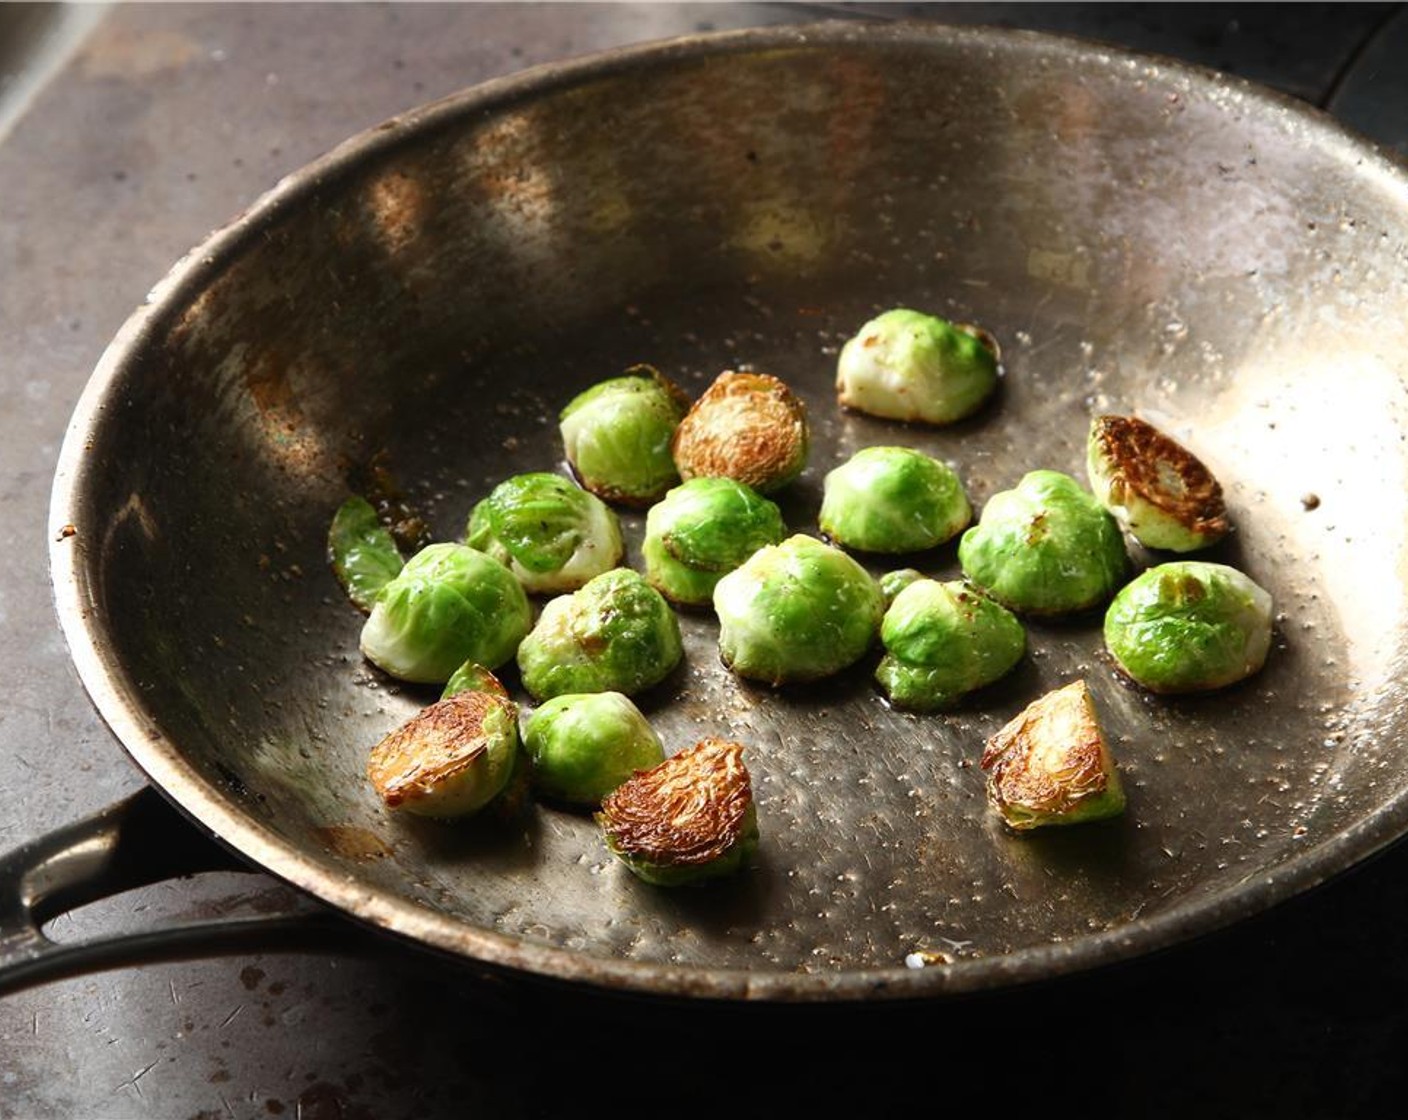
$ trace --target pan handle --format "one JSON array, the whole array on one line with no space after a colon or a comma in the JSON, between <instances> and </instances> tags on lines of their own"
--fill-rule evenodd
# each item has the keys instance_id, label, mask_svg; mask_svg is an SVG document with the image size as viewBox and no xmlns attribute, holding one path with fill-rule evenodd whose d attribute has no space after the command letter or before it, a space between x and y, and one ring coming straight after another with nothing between
<instances>
[{"instance_id":1,"label":"pan handle","mask_svg":"<svg viewBox=\"0 0 1408 1120\"><path fill-rule=\"evenodd\" d=\"M174 924L145 931L72 942L55 942L42 931L45 922L81 906L137 887L207 871L254 871L194 827L150 787L94 815L59 829L0 856L0 995L35 984L89 972L158 960L189 959L235 951L250 952L312 950L324 952L367 951L374 938L330 911L316 910Z\"/></svg>"}]
</instances>

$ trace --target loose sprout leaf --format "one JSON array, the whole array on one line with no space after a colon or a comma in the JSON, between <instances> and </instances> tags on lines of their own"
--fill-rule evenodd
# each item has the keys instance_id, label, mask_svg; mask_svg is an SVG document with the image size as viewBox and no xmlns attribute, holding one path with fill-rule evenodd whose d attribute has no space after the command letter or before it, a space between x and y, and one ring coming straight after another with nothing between
<instances>
[{"instance_id":1,"label":"loose sprout leaf","mask_svg":"<svg viewBox=\"0 0 1408 1120\"><path fill-rule=\"evenodd\" d=\"M404 561L389 530L380 524L375 508L362 497L351 497L338 508L330 527L328 541L329 556L335 573L352 602L363 611L370 611L383 587L398 575L404 566Z\"/></svg>"}]
</instances>

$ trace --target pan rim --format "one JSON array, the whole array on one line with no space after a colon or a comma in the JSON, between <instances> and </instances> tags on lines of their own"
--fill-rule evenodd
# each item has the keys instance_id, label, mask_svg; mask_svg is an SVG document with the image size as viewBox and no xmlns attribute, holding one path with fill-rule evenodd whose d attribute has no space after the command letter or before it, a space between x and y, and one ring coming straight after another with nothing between
<instances>
[{"instance_id":1,"label":"pan rim","mask_svg":"<svg viewBox=\"0 0 1408 1120\"><path fill-rule=\"evenodd\" d=\"M1063 36L992 28L957 28L931 23L835 21L702 34L624 47L521 71L449 95L365 130L288 175L176 262L105 348L74 409L59 456L50 502L50 570L56 613L80 679L105 724L161 793L249 861L358 921L474 963L639 995L736 1001L789 1002L920 999L1013 987L1131 960L1218 931L1308 891L1383 851L1408 831L1408 792L1390 800L1349 827L1229 887L1113 929L1003 954L919 969L897 966L844 971L757 971L621 960L555 947L461 922L338 872L261 825L195 769L149 713L103 634L102 615L87 579L81 518L86 479L85 449L133 355L268 223L328 183L410 138L635 68L698 61L724 54L849 45L865 49L930 42L1064 60L1107 71L1140 64L1149 76L1273 111L1286 127L1300 129L1361 175L1375 176L1408 204L1408 172L1395 158L1316 108L1250 82L1186 63Z\"/></svg>"}]
</instances>

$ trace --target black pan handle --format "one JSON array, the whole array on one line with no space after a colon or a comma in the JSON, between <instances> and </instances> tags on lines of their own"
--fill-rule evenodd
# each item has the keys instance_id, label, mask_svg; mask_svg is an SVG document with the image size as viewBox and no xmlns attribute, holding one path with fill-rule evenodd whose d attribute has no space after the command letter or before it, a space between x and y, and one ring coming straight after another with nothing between
<instances>
[{"instance_id":1,"label":"black pan handle","mask_svg":"<svg viewBox=\"0 0 1408 1120\"><path fill-rule=\"evenodd\" d=\"M96 814L36 839L0 857L0 995L35 984L98 970L158 960L188 959L232 952L296 951L367 952L375 938L329 910L317 910L191 922L71 943L54 941L43 932L44 923L77 907L144 885L207 871L254 871L214 841L201 833L150 787Z\"/></svg>"}]
</instances>

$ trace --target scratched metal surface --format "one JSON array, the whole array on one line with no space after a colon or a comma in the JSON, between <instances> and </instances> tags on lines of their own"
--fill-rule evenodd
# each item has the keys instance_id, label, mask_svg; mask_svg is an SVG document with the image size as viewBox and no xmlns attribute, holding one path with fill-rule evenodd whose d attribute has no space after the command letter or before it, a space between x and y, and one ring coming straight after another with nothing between
<instances>
[{"instance_id":1,"label":"scratched metal surface","mask_svg":"<svg viewBox=\"0 0 1408 1120\"><path fill-rule=\"evenodd\" d=\"M91 715L68 672L44 602L40 530L47 473L69 405L101 344L167 261L273 177L372 119L490 72L646 30L690 30L696 15L625 30L597 14L499 13L472 44L443 33L455 18L429 9L415 15L362 10L334 27L292 9L254 21L238 10L132 9L119 11L70 77L0 152L9 214L26 220L7 226L9 259L37 282L6 290L7 337L23 340L5 388L16 407L6 413L6 506L18 523L35 525L20 579L6 587L6 616L27 638L5 648L18 701L5 715L6 750L31 777L4 790L10 839L95 807L137 782ZM513 1054L492 1031L453 1020L440 1004L444 973L422 979L408 963L269 960L163 967L69 983L7 1001L0 1014L6 1053L5 1115L132 1115L299 1111L307 1115L386 1114L388 1102L411 1100L427 1114L453 1109L451 1086L486 1102L522 1110L547 1089L464 1067L455 1048L433 1042L412 1053L403 1044L430 1020L441 1039L470 1039L514 1070ZM1386 911L1391 872L1381 862L1323 904L1298 910L1251 945L1196 959L1203 974L1232 990L1206 995L1255 1034L1289 1048L1326 1030L1311 1008L1335 1010L1349 974L1392 986L1398 977L1376 938L1360 936L1336 903L1367 919ZM256 876L237 885L176 883L107 909L118 926L160 913L227 912L279 891ZM227 104L236 81L251 118L276 122L258 132L188 129L169 102L137 95L144 90L180 90L186 107ZM1154 40L1211 62L1239 61L1239 40L1226 18L1205 16L1215 35L1194 42L1166 26L1149 31ZM1142 1044L1159 1036L1157 1023L1142 1023L1111 1043L1128 1062L1130 1083L1168 1085ZM1321 965L1299 981L1300 1003L1265 975L1313 954ZM1356 27L1342 16L1310 38L1332 60ZM1344 1027L1334 1037L1340 1070L1365 1068L1376 1049L1349 1045ZM1268 1051L1241 1035L1220 1034L1233 1055L1262 1060ZM1070 25L1100 32L1110 18L1100 12ZM406 1078L406 1069L436 1070L429 1084ZM157 143L175 128L184 139L176 150ZM320 48L300 50L316 21ZM320 1039L314 1047L288 1047L311 1031ZM343 67L336 55L353 49L359 65ZM358 76L330 96L339 74ZM73 136L72 148L50 145L55 136ZM1206 1085L1198 1070L1188 1070L1186 1083ZM35 750L57 732L59 749ZM1175 983L1162 993L1170 997L1193 985ZM58 271L38 269L57 254Z\"/></svg>"}]
</instances>

